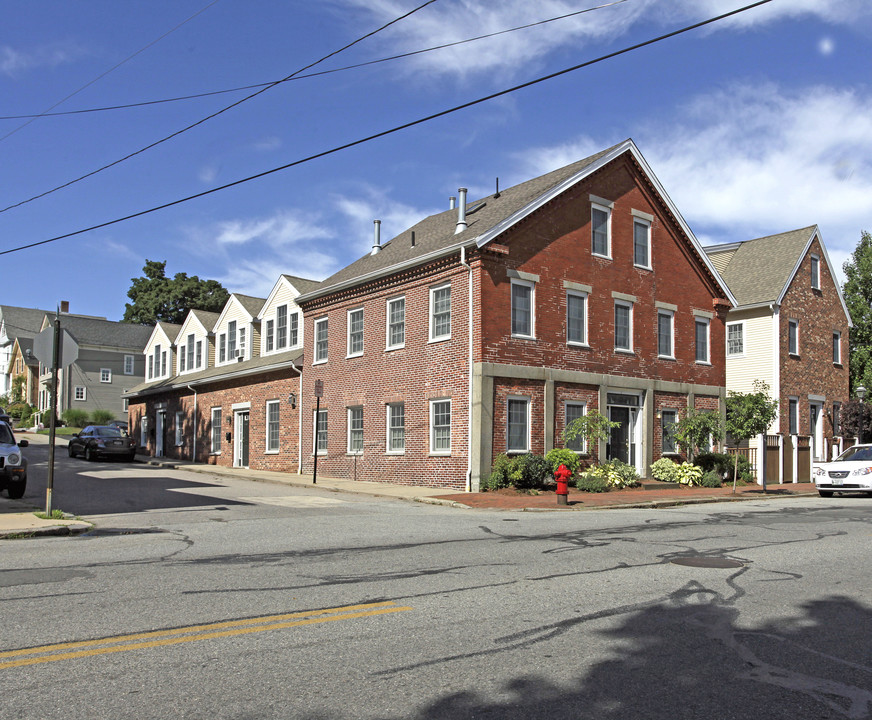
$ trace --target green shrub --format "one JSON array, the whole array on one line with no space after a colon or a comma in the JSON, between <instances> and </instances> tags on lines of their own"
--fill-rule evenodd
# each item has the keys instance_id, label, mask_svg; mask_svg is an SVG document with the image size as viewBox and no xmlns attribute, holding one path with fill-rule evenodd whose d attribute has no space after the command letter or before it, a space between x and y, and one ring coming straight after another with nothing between
<instances>
[{"instance_id":1,"label":"green shrub","mask_svg":"<svg viewBox=\"0 0 872 720\"><path fill-rule=\"evenodd\" d=\"M491 490L496 490L502 488L509 487L511 483L509 477L512 461L506 454L499 454L494 462L490 476L483 484L482 488L484 491Z\"/></svg>"},{"instance_id":2,"label":"green shrub","mask_svg":"<svg viewBox=\"0 0 872 720\"><path fill-rule=\"evenodd\" d=\"M606 478L610 486L618 488L631 487L638 485L640 477L634 467L617 459L613 459L600 465L599 468Z\"/></svg>"},{"instance_id":3,"label":"green shrub","mask_svg":"<svg viewBox=\"0 0 872 720\"><path fill-rule=\"evenodd\" d=\"M556 448L551 450L545 455L545 459L549 462L552 474L556 472L557 468L562 464L566 466L569 471L573 474L578 470L580 464L580 460L577 454L573 451L563 448Z\"/></svg>"},{"instance_id":4,"label":"green shrub","mask_svg":"<svg viewBox=\"0 0 872 720\"><path fill-rule=\"evenodd\" d=\"M80 427L84 427L88 422L88 414L86 411L75 409L68 409L63 412L62 417L65 424L69 426Z\"/></svg>"},{"instance_id":5,"label":"green shrub","mask_svg":"<svg viewBox=\"0 0 872 720\"><path fill-rule=\"evenodd\" d=\"M580 491L597 493L602 492L608 492L610 488L609 480L603 475L599 473L595 468L580 474L576 482L576 486Z\"/></svg>"},{"instance_id":6,"label":"green shrub","mask_svg":"<svg viewBox=\"0 0 872 720\"><path fill-rule=\"evenodd\" d=\"M653 478L661 482L678 482L678 465L670 459L664 457L653 463L651 467L651 473Z\"/></svg>"},{"instance_id":7,"label":"green shrub","mask_svg":"<svg viewBox=\"0 0 872 720\"><path fill-rule=\"evenodd\" d=\"M115 419L114 413L108 410L97 409L91 413L91 424L98 425L105 425L110 421Z\"/></svg>"},{"instance_id":8,"label":"green shrub","mask_svg":"<svg viewBox=\"0 0 872 720\"><path fill-rule=\"evenodd\" d=\"M703 469L704 472L713 471L717 472L720 476L723 482L728 480L732 482L734 467L734 461L733 456L725 453L704 453L697 456L694 461L696 465ZM743 455L739 455L738 466L738 477L740 480L749 481L753 480L750 461Z\"/></svg>"},{"instance_id":9,"label":"green shrub","mask_svg":"<svg viewBox=\"0 0 872 720\"><path fill-rule=\"evenodd\" d=\"M703 475L702 469L695 465L687 462L685 462L677 466L677 482L680 484L690 486L699 485Z\"/></svg>"},{"instance_id":10,"label":"green shrub","mask_svg":"<svg viewBox=\"0 0 872 720\"><path fill-rule=\"evenodd\" d=\"M510 475L513 485L519 489L535 489L543 487L552 478L551 467L548 461L540 455L533 454L519 455L513 460L514 470Z\"/></svg>"},{"instance_id":11,"label":"green shrub","mask_svg":"<svg viewBox=\"0 0 872 720\"><path fill-rule=\"evenodd\" d=\"M716 488L722 486L722 482L720 474L711 470L704 473L700 481L700 486L708 488Z\"/></svg>"},{"instance_id":12,"label":"green shrub","mask_svg":"<svg viewBox=\"0 0 872 720\"><path fill-rule=\"evenodd\" d=\"M22 402L13 404L6 408L6 412L13 418L21 419L23 420L29 418L32 412L31 405Z\"/></svg>"}]
</instances>

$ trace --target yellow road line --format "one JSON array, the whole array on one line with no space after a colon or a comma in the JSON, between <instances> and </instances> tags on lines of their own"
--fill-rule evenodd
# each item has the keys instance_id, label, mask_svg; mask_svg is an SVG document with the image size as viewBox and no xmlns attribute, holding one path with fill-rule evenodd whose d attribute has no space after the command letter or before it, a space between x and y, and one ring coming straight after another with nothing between
<instances>
[{"instance_id":1,"label":"yellow road line","mask_svg":"<svg viewBox=\"0 0 872 720\"><path fill-rule=\"evenodd\" d=\"M17 657L21 659L0 662L0 669L24 666L139 649L173 645L207 639L235 636L278 629L386 614L411 610L412 608L385 602L350 606L253 618L143 633L110 637L88 641L55 644L0 653L0 657ZM88 648L83 650L45 655L59 649ZM149 640L144 642L129 642L133 640ZM127 643L118 646L112 643Z\"/></svg>"}]
</instances>

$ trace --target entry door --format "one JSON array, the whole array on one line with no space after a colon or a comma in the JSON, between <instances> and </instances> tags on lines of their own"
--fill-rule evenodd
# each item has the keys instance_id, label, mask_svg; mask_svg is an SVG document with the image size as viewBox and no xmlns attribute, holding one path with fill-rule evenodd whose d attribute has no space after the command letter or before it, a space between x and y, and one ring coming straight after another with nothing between
<instances>
[{"instance_id":1,"label":"entry door","mask_svg":"<svg viewBox=\"0 0 872 720\"><path fill-rule=\"evenodd\" d=\"M630 408L613 406L609 408L609 421L620 423L619 426L611 429L609 446L608 459L617 459L625 463L630 464L630 449L632 433Z\"/></svg>"},{"instance_id":2,"label":"entry door","mask_svg":"<svg viewBox=\"0 0 872 720\"><path fill-rule=\"evenodd\" d=\"M234 465L238 467L248 467L249 463L249 411L235 413L235 436L236 440L235 444Z\"/></svg>"},{"instance_id":3,"label":"entry door","mask_svg":"<svg viewBox=\"0 0 872 720\"><path fill-rule=\"evenodd\" d=\"M816 461L826 459L822 457L823 449L823 427L821 421L822 406L813 402L810 406L810 426L811 448L812 459Z\"/></svg>"},{"instance_id":4,"label":"entry door","mask_svg":"<svg viewBox=\"0 0 872 720\"><path fill-rule=\"evenodd\" d=\"M165 439L166 415L165 411L158 411L156 414L155 445L155 455L158 457L163 457L165 450Z\"/></svg>"}]
</instances>

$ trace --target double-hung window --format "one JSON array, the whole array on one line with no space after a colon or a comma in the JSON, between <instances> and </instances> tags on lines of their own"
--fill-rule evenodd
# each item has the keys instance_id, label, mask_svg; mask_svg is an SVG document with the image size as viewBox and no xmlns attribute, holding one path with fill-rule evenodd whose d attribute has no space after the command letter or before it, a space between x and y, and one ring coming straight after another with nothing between
<instances>
[{"instance_id":1,"label":"double-hung window","mask_svg":"<svg viewBox=\"0 0 872 720\"><path fill-rule=\"evenodd\" d=\"M523 280L511 279L511 334L515 336L532 338L534 334L533 325L533 317L534 283Z\"/></svg>"},{"instance_id":2,"label":"double-hung window","mask_svg":"<svg viewBox=\"0 0 872 720\"><path fill-rule=\"evenodd\" d=\"M710 322L707 318L699 317L695 317L695 360L699 363L709 363L710 327Z\"/></svg>"},{"instance_id":3,"label":"double-hung window","mask_svg":"<svg viewBox=\"0 0 872 720\"><path fill-rule=\"evenodd\" d=\"M833 339L832 344L833 364L841 364L841 333L835 330L832 335Z\"/></svg>"},{"instance_id":4,"label":"double-hung window","mask_svg":"<svg viewBox=\"0 0 872 720\"><path fill-rule=\"evenodd\" d=\"M162 354L161 347L159 344L155 346L153 355L154 359L154 377L162 377L161 366L161 360Z\"/></svg>"},{"instance_id":5,"label":"double-hung window","mask_svg":"<svg viewBox=\"0 0 872 720\"><path fill-rule=\"evenodd\" d=\"M196 367L198 368L202 367L203 361L203 341L199 339L196 343L195 359Z\"/></svg>"},{"instance_id":6,"label":"double-hung window","mask_svg":"<svg viewBox=\"0 0 872 720\"><path fill-rule=\"evenodd\" d=\"M591 203L591 224L592 242L591 249L593 254L598 256L611 258L611 207L603 204Z\"/></svg>"},{"instance_id":7,"label":"double-hung window","mask_svg":"<svg viewBox=\"0 0 872 720\"><path fill-rule=\"evenodd\" d=\"M616 300L614 306L614 345L616 350L633 352L632 342L632 303L621 300Z\"/></svg>"},{"instance_id":8,"label":"double-hung window","mask_svg":"<svg viewBox=\"0 0 872 720\"><path fill-rule=\"evenodd\" d=\"M362 356L364 349L364 312L362 308L351 310L347 312L347 357Z\"/></svg>"},{"instance_id":9,"label":"double-hung window","mask_svg":"<svg viewBox=\"0 0 872 720\"><path fill-rule=\"evenodd\" d=\"M662 358L674 358L674 314L671 310L659 309L657 315L657 338L658 356Z\"/></svg>"},{"instance_id":10,"label":"double-hung window","mask_svg":"<svg viewBox=\"0 0 872 720\"><path fill-rule=\"evenodd\" d=\"M224 363L226 360L226 355L227 349L226 342L227 338L225 333L221 333L218 340L219 348L219 363Z\"/></svg>"},{"instance_id":11,"label":"double-hung window","mask_svg":"<svg viewBox=\"0 0 872 720\"><path fill-rule=\"evenodd\" d=\"M587 293L572 291L568 291L566 296L567 300L567 342L570 344L587 345Z\"/></svg>"},{"instance_id":12,"label":"double-hung window","mask_svg":"<svg viewBox=\"0 0 872 720\"><path fill-rule=\"evenodd\" d=\"M677 410L663 409L661 412L661 453L666 454L676 452L676 443L674 435L674 427L677 422Z\"/></svg>"},{"instance_id":13,"label":"double-hung window","mask_svg":"<svg viewBox=\"0 0 872 720\"><path fill-rule=\"evenodd\" d=\"M797 397L789 397L788 419L789 435L798 435L798 406L799 402Z\"/></svg>"},{"instance_id":14,"label":"double-hung window","mask_svg":"<svg viewBox=\"0 0 872 720\"><path fill-rule=\"evenodd\" d=\"M289 315L289 347L294 347L298 345L299 330L298 326L299 322L299 312L294 312Z\"/></svg>"},{"instance_id":15,"label":"double-hung window","mask_svg":"<svg viewBox=\"0 0 872 720\"><path fill-rule=\"evenodd\" d=\"M101 368L100 373L100 383L112 383L112 372L110 368Z\"/></svg>"},{"instance_id":16,"label":"double-hung window","mask_svg":"<svg viewBox=\"0 0 872 720\"><path fill-rule=\"evenodd\" d=\"M276 312L276 348L280 350L287 346L288 316L288 305L282 305L277 307Z\"/></svg>"},{"instance_id":17,"label":"double-hung window","mask_svg":"<svg viewBox=\"0 0 872 720\"><path fill-rule=\"evenodd\" d=\"M175 414L175 445L179 446L183 445L184 439L184 413L178 410Z\"/></svg>"},{"instance_id":18,"label":"double-hung window","mask_svg":"<svg viewBox=\"0 0 872 720\"><path fill-rule=\"evenodd\" d=\"M347 452L350 454L362 454L364 445L364 430L363 407L361 406L347 408Z\"/></svg>"},{"instance_id":19,"label":"double-hung window","mask_svg":"<svg viewBox=\"0 0 872 720\"><path fill-rule=\"evenodd\" d=\"M314 413L315 426L316 430L315 435L315 452L320 455L326 455L328 446L327 423L328 418L326 409L322 409Z\"/></svg>"},{"instance_id":20,"label":"double-hung window","mask_svg":"<svg viewBox=\"0 0 872 720\"><path fill-rule=\"evenodd\" d=\"M744 355L744 323L727 323L727 357L736 357Z\"/></svg>"},{"instance_id":21,"label":"double-hung window","mask_svg":"<svg viewBox=\"0 0 872 720\"><path fill-rule=\"evenodd\" d=\"M639 217L635 217L633 227L633 241L634 265L638 267L649 269L651 268L651 221Z\"/></svg>"},{"instance_id":22,"label":"double-hung window","mask_svg":"<svg viewBox=\"0 0 872 720\"><path fill-rule=\"evenodd\" d=\"M388 300L386 312L387 316L387 337L386 345L387 349L395 349L404 347L405 341L405 298L401 297Z\"/></svg>"},{"instance_id":23,"label":"double-hung window","mask_svg":"<svg viewBox=\"0 0 872 720\"><path fill-rule=\"evenodd\" d=\"M328 357L328 318L317 319L314 323L314 363L322 363L327 361Z\"/></svg>"},{"instance_id":24,"label":"double-hung window","mask_svg":"<svg viewBox=\"0 0 872 720\"><path fill-rule=\"evenodd\" d=\"M789 319L788 324L788 352L792 355L799 355L799 350L798 344L799 340L799 321L794 319Z\"/></svg>"},{"instance_id":25,"label":"double-hung window","mask_svg":"<svg viewBox=\"0 0 872 720\"><path fill-rule=\"evenodd\" d=\"M154 375L154 356L149 354L148 359L148 379L153 379Z\"/></svg>"},{"instance_id":26,"label":"double-hung window","mask_svg":"<svg viewBox=\"0 0 872 720\"><path fill-rule=\"evenodd\" d=\"M507 452L528 453L530 449L530 398L510 397L507 401Z\"/></svg>"},{"instance_id":27,"label":"double-hung window","mask_svg":"<svg viewBox=\"0 0 872 720\"><path fill-rule=\"evenodd\" d=\"M431 400L430 405L430 454L449 455L451 450L451 399L442 400Z\"/></svg>"},{"instance_id":28,"label":"double-hung window","mask_svg":"<svg viewBox=\"0 0 872 720\"><path fill-rule=\"evenodd\" d=\"M213 454L221 453L222 411L220 407L211 408L211 414L210 437L211 441L210 452Z\"/></svg>"},{"instance_id":29,"label":"double-hung window","mask_svg":"<svg viewBox=\"0 0 872 720\"><path fill-rule=\"evenodd\" d=\"M195 339L194 334L189 334L187 337L186 348L181 351L186 352L187 358L187 364L188 370L193 370L195 366L194 363Z\"/></svg>"},{"instance_id":30,"label":"double-hung window","mask_svg":"<svg viewBox=\"0 0 872 720\"><path fill-rule=\"evenodd\" d=\"M244 358L246 354L246 328L243 326L238 329L238 349L237 356L240 358Z\"/></svg>"},{"instance_id":31,"label":"double-hung window","mask_svg":"<svg viewBox=\"0 0 872 720\"><path fill-rule=\"evenodd\" d=\"M402 454L405 450L405 411L403 402L391 403L387 405L387 452L390 454Z\"/></svg>"},{"instance_id":32,"label":"double-hung window","mask_svg":"<svg viewBox=\"0 0 872 720\"><path fill-rule=\"evenodd\" d=\"M227 351L227 357L228 361L236 358L237 354L237 321L230 321L228 324L227 334L228 338Z\"/></svg>"},{"instance_id":33,"label":"double-hung window","mask_svg":"<svg viewBox=\"0 0 872 720\"><path fill-rule=\"evenodd\" d=\"M451 289L450 285L443 285L430 289L430 341L442 340L450 338L451 332Z\"/></svg>"},{"instance_id":34,"label":"double-hung window","mask_svg":"<svg viewBox=\"0 0 872 720\"><path fill-rule=\"evenodd\" d=\"M123 375L134 375L134 355L124 355L124 362Z\"/></svg>"},{"instance_id":35,"label":"double-hung window","mask_svg":"<svg viewBox=\"0 0 872 720\"><path fill-rule=\"evenodd\" d=\"M275 330L275 322L273 318L266 321L264 351L268 353L273 351L275 346L274 347L275 338L274 334Z\"/></svg>"},{"instance_id":36,"label":"double-hung window","mask_svg":"<svg viewBox=\"0 0 872 720\"><path fill-rule=\"evenodd\" d=\"M266 402L266 453L278 453L280 448L279 432L280 428L280 402L276 400Z\"/></svg>"},{"instance_id":37,"label":"double-hung window","mask_svg":"<svg viewBox=\"0 0 872 720\"><path fill-rule=\"evenodd\" d=\"M571 426L574 421L583 417L586 413L586 404L581 402L567 401L564 406L564 432ZM586 446L582 434L575 434L573 438L565 437L564 442L566 449L579 453L586 453Z\"/></svg>"}]
</instances>

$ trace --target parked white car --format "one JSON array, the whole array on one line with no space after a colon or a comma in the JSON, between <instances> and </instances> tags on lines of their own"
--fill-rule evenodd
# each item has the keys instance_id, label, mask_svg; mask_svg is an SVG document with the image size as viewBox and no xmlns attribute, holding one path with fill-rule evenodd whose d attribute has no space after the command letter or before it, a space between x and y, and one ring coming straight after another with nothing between
<instances>
[{"instance_id":1,"label":"parked white car","mask_svg":"<svg viewBox=\"0 0 872 720\"><path fill-rule=\"evenodd\" d=\"M834 492L859 492L872 493L872 444L860 444L847 449L833 461L825 463L815 463L813 472L814 480L819 493L823 497L831 497Z\"/></svg>"}]
</instances>

